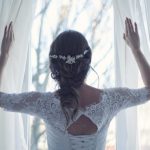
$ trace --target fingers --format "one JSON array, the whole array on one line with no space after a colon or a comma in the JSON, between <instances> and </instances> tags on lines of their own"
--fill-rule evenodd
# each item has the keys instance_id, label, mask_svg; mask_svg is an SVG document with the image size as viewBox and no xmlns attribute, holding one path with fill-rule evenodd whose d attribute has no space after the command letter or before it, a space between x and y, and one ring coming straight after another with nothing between
<instances>
[{"instance_id":1,"label":"fingers","mask_svg":"<svg viewBox=\"0 0 150 150\"><path fill-rule=\"evenodd\" d=\"M131 19L128 19L129 27L130 32L134 32L133 24L132 23Z\"/></svg>"},{"instance_id":2,"label":"fingers","mask_svg":"<svg viewBox=\"0 0 150 150\"><path fill-rule=\"evenodd\" d=\"M5 26L4 35L4 39L6 39L7 35L7 26Z\"/></svg>"},{"instance_id":3,"label":"fingers","mask_svg":"<svg viewBox=\"0 0 150 150\"><path fill-rule=\"evenodd\" d=\"M8 30L8 40L12 41L14 35L13 34L13 29L12 22L10 22Z\"/></svg>"},{"instance_id":4,"label":"fingers","mask_svg":"<svg viewBox=\"0 0 150 150\"><path fill-rule=\"evenodd\" d=\"M126 42L127 38L125 37L127 37L131 34L132 30L132 27L130 23L128 18L126 18L125 23L125 33L123 34L123 38Z\"/></svg>"},{"instance_id":5,"label":"fingers","mask_svg":"<svg viewBox=\"0 0 150 150\"><path fill-rule=\"evenodd\" d=\"M133 24L130 18L126 18L125 23L125 34L126 36L131 35L134 33L138 34L138 28L136 22L135 22L133 27ZM134 28L135 28L135 29L134 30Z\"/></svg>"},{"instance_id":6,"label":"fingers","mask_svg":"<svg viewBox=\"0 0 150 150\"><path fill-rule=\"evenodd\" d=\"M11 24L10 22L8 29L7 33L8 31L7 35L8 33L8 37L7 37L10 41L11 37Z\"/></svg>"},{"instance_id":7,"label":"fingers","mask_svg":"<svg viewBox=\"0 0 150 150\"><path fill-rule=\"evenodd\" d=\"M129 33L128 29L127 18L125 21L125 34L128 35Z\"/></svg>"},{"instance_id":8,"label":"fingers","mask_svg":"<svg viewBox=\"0 0 150 150\"><path fill-rule=\"evenodd\" d=\"M131 20L132 19L126 18L125 23L125 33L123 34L123 38L128 45L131 49L139 49L140 45L140 38L139 38L137 25L135 22L133 26L133 24Z\"/></svg>"},{"instance_id":9,"label":"fingers","mask_svg":"<svg viewBox=\"0 0 150 150\"><path fill-rule=\"evenodd\" d=\"M135 31L138 35L138 28L136 22L134 23L135 25Z\"/></svg>"},{"instance_id":10,"label":"fingers","mask_svg":"<svg viewBox=\"0 0 150 150\"><path fill-rule=\"evenodd\" d=\"M126 19L125 23L126 27L126 35L130 34L134 32L134 30L131 19L127 18Z\"/></svg>"},{"instance_id":11,"label":"fingers","mask_svg":"<svg viewBox=\"0 0 150 150\"><path fill-rule=\"evenodd\" d=\"M11 21L9 25L8 28L6 24L5 28L4 33L4 39L6 39L9 40L7 39L12 40L14 36L13 30L13 26Z\"/></svg>"},{"instance_id":12,"label":"fingers","mask_svg":"<svg viewBox=\"0 0 150 150\"><path fill-rule=\"evenodd\" d=\"M12 44L12 42L14 38L13 27L12 22L10 22L10 23L7 27L7 24L5 27L4 34L1 46L1 53L5 55L6 54L8 54L8 52Z\"/></svg>"},{"instance_id":13,"label":"fingers","mask_svg":"<svg viewBox=\"0 0 150 150\"><path fill-rule=\"evenodd\" d=\"M124 32L123 37L123 39L126 40L126 37Z\"/></svg>"},{"instance_id":14,"label":"fingers","mask_svg":"<svg viewBox=\"0 0 150 150\"><path fill-rule=\"evenodd\" d=\"M134 27L133 26L132 20L130 18L126 18L125 23L125 27L126 25L125 30L127 34L128 34L133 32L138 33L138 28L136 22L134 23ZM135 27L135 30L134 28Z\"/></svg>"},{"instance_id":15,"label":"fingers","mask_svg":"<svg viewBox=\"0 0 150 150\"><path fill-rule=\"evenodd\" d=\"M129 22L127 19L126 23L127 21L127 27L128 35L131 33L130 30L131 32Z\"/></svg>"}]
</instances>

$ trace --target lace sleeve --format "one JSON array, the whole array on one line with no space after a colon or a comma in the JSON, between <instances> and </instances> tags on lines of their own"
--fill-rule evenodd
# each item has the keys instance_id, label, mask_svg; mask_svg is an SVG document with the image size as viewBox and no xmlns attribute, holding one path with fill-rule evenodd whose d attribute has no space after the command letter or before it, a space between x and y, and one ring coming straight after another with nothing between
<instances>
[{"instance_id":1,"label":"lace sleeve","mask_svg":"<svg viewBox=\"0 0 150 150\"><path fill-rule=\"evenodd\" d=\"M107 93L109 104L109 106L110 114L115 115L121 110L126 108L134 106L145 103L146 102L150 99L150 88L146 87L137 89L121 88L114 88L108 89L108 93Z\"/></svg>"},{"instance_id":2,"label":"lace sleeve","mask_svg":"<svg viewBox=\"0 0 150 150\"><path fill-rule=\"evenodd\" d=\"M41 115L40 114L40 110L41 96L42 98L41 93L37 92L33 92L34 91L30 92L26 92L17 94L15 93L16 94L11 94L0 92L0 107L1 107L5 110L11 111L14 112L18 112L25 113L37 116Z\"/></svg>"}]
</instances>

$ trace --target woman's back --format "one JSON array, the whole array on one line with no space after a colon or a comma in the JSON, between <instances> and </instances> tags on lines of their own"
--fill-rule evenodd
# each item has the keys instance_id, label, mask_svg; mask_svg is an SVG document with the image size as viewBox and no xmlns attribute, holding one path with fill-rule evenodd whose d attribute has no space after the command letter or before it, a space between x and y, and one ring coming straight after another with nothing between
<instances>
[{"instance_id":1,"label":"woman's back","mask_svg":"<svg viewBox=\"0 0 150 150\"><path fill-rule=\"evenodd\" d=\"M65 129L65 125L66 121L64 119L65 117L62 112L61 115L56 113L54 113L54 118L53 122L55 122L52 126L47 124L47 135L48 141L53 141L53 143L49 144L49 148L53 150L59 150L61 149L61 145L66 147L63 149L70 150L104 150L106 141L107 131L110 123L112 119L120 110L146 102L150 97L150 89L146 88L137 89L119 88L112 88L100 90L86 85L84 89L81 90L81 96L79 100L80 103L79 112L74 121L72 121L68 126L66 131ZM57 102L59 102L59 99L57 99ZM58 108L56 112L59 112Z\"/></svg>"},{"instance_id":2,"label":"woman's back","mask_svg":"<svg viewBox=\"0 0 150 150\"><path fill-rule=\"evenodd\" d=\"M68 132L73 135L88 135L96 133L97 129L98 129L96 125L95 126L95 122L94 124L91 119L84 115L81 115L78 119L67 128ZM101 97L100 99L102 92L102 90L94 88L95 87L89 86L85 84L80 90L79 93L80 93L79 102L79 106L80 108L84 108L90 105L92 105L99 102L100 100L101 102Z\"/></svg>"}]
</instances>

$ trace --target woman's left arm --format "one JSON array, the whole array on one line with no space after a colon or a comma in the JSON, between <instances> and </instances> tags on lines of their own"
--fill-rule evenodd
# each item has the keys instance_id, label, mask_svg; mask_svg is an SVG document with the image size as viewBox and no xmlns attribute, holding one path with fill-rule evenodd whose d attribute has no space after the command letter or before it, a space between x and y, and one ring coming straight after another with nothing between
<instances>
[{"instance_id":1,"label":"woman's left arm","mask_svg":"<svg viewBox=\"0 0 150 150\"><path fill-rule=\"evenodd\" d=\"M1 80L2 71L6 62L8 58L9 51L12 44L12 42L14 38L13 30L12 21L7 28L7 26L6 25L4 32L3 38L1 46L0 63L0 78Z\"/></svg>"},{"instance_id":2,"label":"woman's left arm","mask_svg":"<svg viewBox=\"0 0 150 150\"><path fill-rule=\"evenodd\" d=\"M145 85L145 86L150 87L150 66L147 61L145 57L141 51L140 46L140 39L139 37L137 24L135 22L135 30L134 28L132 24L132 23L131 19L127 18L126 17L125 24L126 30L124 34L124 39L128 45L131 49L133 54L134 55L140 71L143 81Z\"/></svg>"}]
</instances>

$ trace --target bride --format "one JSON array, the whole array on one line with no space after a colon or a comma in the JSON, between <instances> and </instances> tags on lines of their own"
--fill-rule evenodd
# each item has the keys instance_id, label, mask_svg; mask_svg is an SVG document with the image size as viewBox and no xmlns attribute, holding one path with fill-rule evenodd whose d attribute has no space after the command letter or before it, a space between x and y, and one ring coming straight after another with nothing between
<instances>
[{"instance_id":1,"label":"bride","mask_svg":"<svg viewBox=\"0 0 150 150\"><path fill-rule=\"evenodd\" d=\"M137 89L130 89L126 87L102 89L98 89L86 84L85 80L90 67L92 51L85 37L79 32L71 30L65 31L58 35L51 45L49 55L50 69L52 78L58 82L59 89L54 92L46 92L34 91L28 92L7 94L9 93L0 92L0 107L9 111L25 113L39 117L45 122L48 145L49 150L104 150L105 146L107 131L110 123L112 119L117 113L123 109L145 103L150 99L150 67L140 49L140 40L138 32L138 28L136 22L133 26L132 20L126 17L125 24L125 33L122 35L125 41L131 49L139 68L145 87ZM11 22L8 27L6 25L1 47L0 64L0 77L2 74L3 68L9 56L8 56L10 48L14 38L12 22Z\"/></svg>"}]
</instances>

